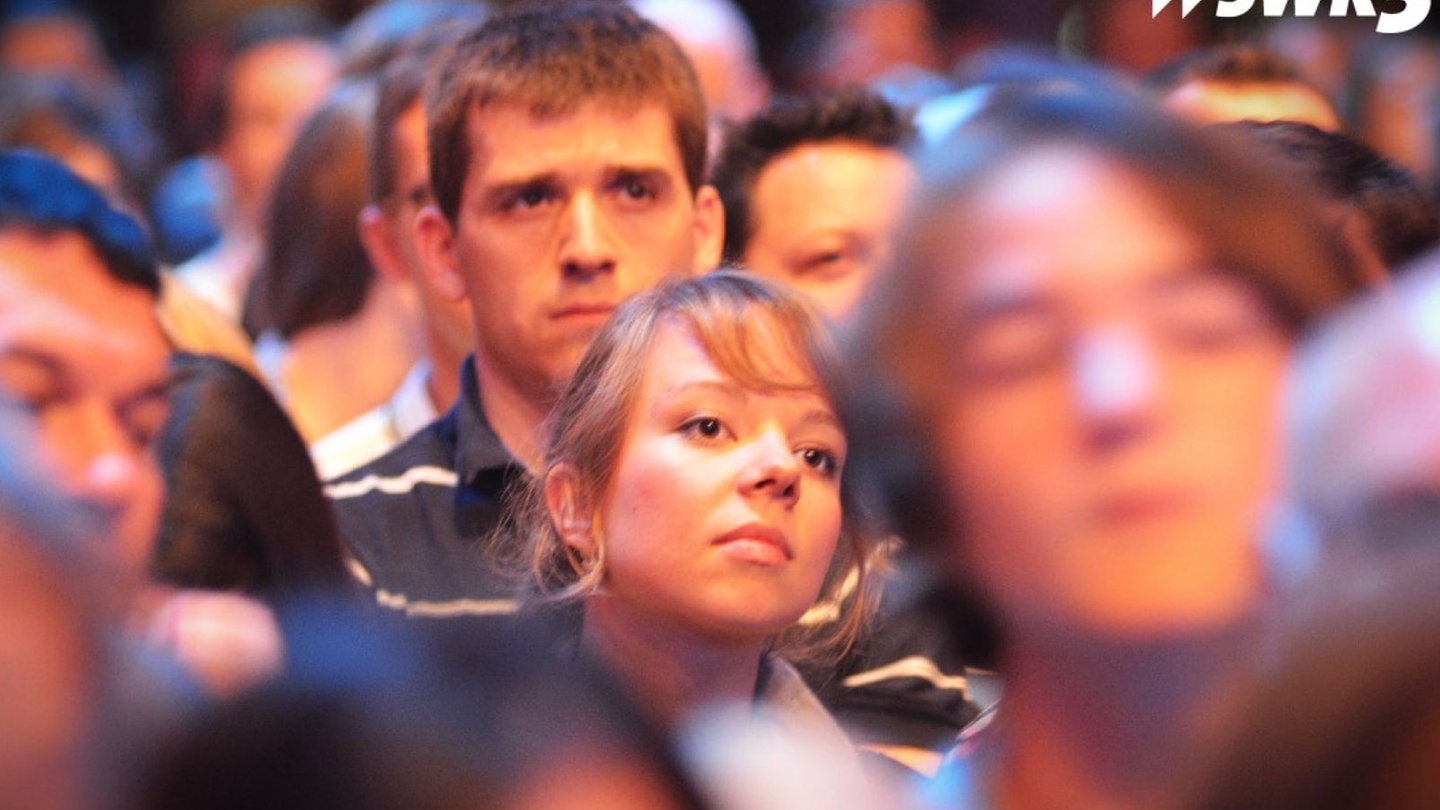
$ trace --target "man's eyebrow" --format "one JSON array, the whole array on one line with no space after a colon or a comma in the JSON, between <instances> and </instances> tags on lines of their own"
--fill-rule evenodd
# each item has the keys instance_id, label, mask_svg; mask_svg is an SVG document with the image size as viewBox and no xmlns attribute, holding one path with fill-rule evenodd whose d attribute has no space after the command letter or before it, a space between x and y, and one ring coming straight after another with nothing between
<instances>
[{"instance_id":1,"label":"man's eyebrow","mask_svg":"<svg viewBox=\"0 0 1440 810\"><path fill-rule=\"evenodd\" d=\"M48 372L57 376L65 376L66 369L63 363L53 354L42 348L22 343L5 346L0 346L0 360L25 362L41 366Z\"/></svg>"},{"instance_id":2,"label":"man's eyebrow","mask_svg":"<svg viewBox=\"0 0 1440 810\"><path fill-rule=\"evenodd\" d=\"M608 167L605 171L605 175L612 178L629 177L641 177L668 182L669 174L664 168L656 165L617 165Z\"/></svg>"},{"instance_id":3,"label":"man's eyebrow","mask_svg":"<svg viewBox=\"0 0 1440 810\"><path fill-rule=\"evenodd\" d=\"M486 194L500 193L528 187L558 185L558 174L554 172L541 172L531 175L526 175L511 177L501 177L485 182L481 187L481 193Z\"/></svg>"}]
</instances>

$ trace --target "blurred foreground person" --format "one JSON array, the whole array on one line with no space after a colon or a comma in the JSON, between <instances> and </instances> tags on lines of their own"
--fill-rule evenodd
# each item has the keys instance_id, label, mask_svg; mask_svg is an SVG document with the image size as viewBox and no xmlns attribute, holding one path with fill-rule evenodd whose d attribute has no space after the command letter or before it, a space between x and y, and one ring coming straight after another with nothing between
<instances>
[{"instance_id":1,"label":"blurred foreground person","mask_svg":"<svg viewBox=\"0 0 1440 810\"><path fill-rule=\"evenodd\" d=\"M84 503L103 521L110 543L105 552L129 581L142 578L153 544L163 493L160 471L149 451L168 413L169 348L155 312L160 282L143 232L135 221L111 207L101 194L59 163L38 153L0 152L0 389L34 414L43 456L65 493Z\"/></svg>"},{"instance_id":2,"label":"blurred foreground person","mask_svg":"<svg viewBox=\"0 0 1440 810\"><path fill-rule=\"evenodd\" d=\"M1440 589L1440 433L1433 416L1440 403L1440 346L1434 338L1440 303L1440 280L1434 258L1419 263L1413 274L1340 314L1304 346L1296 363L1287 405L1290 427L1286 442L1288 520L1271 540L1276 562L1289 587L1288 598L1272 618L1264 681L1250 702L1245 724L1220 757L1197 806L1209 808L1430 808L1440 794L1440 772L1433 766L1440 751Z\"/></svg>"},{"instance_id":3,"label":"blurred foreground person","mask_svg":"<svg viewBox=\"0 0 1440 810\"><path fill-rule=\"evenodd\" d=\"M1302 575L1314 562L1341 570L1360 570L1391 553L1432 545L1434 494L1440 491L1436 462L1440 459L1440 432L1432 416L1440 405L1440 345L1435 342L1436 317L1440 309L1440 291L1433 256L1414 265L1414 278L1406 278L1341 313L1309 341L1295 364L1288 404L1286 503L1296 533L1276 535L1277 562L1303 564Z\"/></svg>"},{"instance_id":4,"label":"blurred foreground person","mask_svg":"<svg viewBox=\"0 0 1440 810\"><path fill-rule=\"evenodd\" d=\"M1063 91L1019 96L991 108L921 169L926 181L901 240L897 261L861 314L851 358L858 377L849 425L887 493L901 535L931 552L959 591L976 594L985 612L955 615L958 633L988 618L995 627L1005 691L992 724L973 738L934 785L937 807L1167 807L1180 796L1196 754L1222 725L1265 585L1258 536L1274 491L1278 397L1293 338L1311 318L1340 303L1356 286L1349 255L1282 180L1235 145L1124 97Z\"/></svg>"},{"instance_id":5,"label":"blurred foreground person","mask_svg":"<svg viewBox=\"0 0 1440 810\"><path fill-rule=\"evenodd\" d=\"M0 740L0 792L7 807L28 810L100 806L99 799L112 785L102 785L106 763L102 756L106 706L102 694L107 682L99 608L101 593L107 584L83 547L101 541L96 532L103 527L92 515L55 491L52 482L39 475L28 421L16 406L0 397L0 557L0 671L5 674L6 696L0 703L0 722L7 731Z\"/></svg>"},{"instance_id":6,"label":"blurred foreground person","mask_svg":"<svg viewBox=\"0 0 1440 810\"><path fill-rule=\"evenodd\" d=\"M531 632L497 633L494 624L478 627L470 623L376 624L373 616L304 607L287 619L296 643L284 677L200 718L145 771L143 792L133 806L147 810L278 807L352 808L356 810L571 810L697 810L703 806L659 735L599 672L579 661L560 668Z\"/></svg>"},{"instance_id":7,"label":"blurred foreground person","mask_svg":"<svg viewBox=\"0 0 1440 810\"><path fill-rule=\"evenodd\" d=\"M145 235L136 222L109 205L100 193L58 162L37 153L5 152L0 153L0 391L32 414L41 467L60 492L98 520L101 542L86 547L113 581L105 606L109 616L204 677L221 676L210 684L226 690L278 665L279 643L273 620L262 606L239 597L180 593L148 577L164 495L162 476L152 450L169 413L169 348L155 311L160 282ZM209 634L189 633L203 625Z\"/></svg>"}]
</instances>

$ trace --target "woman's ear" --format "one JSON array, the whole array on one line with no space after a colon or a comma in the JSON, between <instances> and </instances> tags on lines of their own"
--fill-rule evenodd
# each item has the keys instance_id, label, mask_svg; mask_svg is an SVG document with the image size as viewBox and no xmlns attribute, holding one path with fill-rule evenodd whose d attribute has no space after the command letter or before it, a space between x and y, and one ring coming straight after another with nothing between
<instances>
[{"instance_id":1,"label":"woman's ear","mask_svg":"<svg viewBox=\"0 0 1440 810\"><path fill-rule=\"evenodd\" d=\"M597 542L593 529L591 504L580 484L580 477L575 467L566 461L554 466L545 476L545 496L550 518L560 537L567 547L575 551L582 560L593 560L597 555Z\"/></svg>"}]
</instances>

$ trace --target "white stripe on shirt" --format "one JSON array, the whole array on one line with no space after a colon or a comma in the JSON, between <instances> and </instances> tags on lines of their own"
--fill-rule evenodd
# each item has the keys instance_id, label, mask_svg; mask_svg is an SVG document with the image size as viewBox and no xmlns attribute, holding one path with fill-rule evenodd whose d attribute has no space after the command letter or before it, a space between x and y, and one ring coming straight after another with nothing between
<instances>
[{"instance_id":1,"label":"white stripe on shirt","mask_svg":"<svg viewBox=\"0 0 1440 810\"><path fill-rule=\"evenodd\" d=\"M515 599L457 599L438 602L424 601L410 602L406 596L378 589L375 595L377 603L384 607L402 611L408 616L417 617L443 618L456 616L493 615L508 615L518 611L519 605Z\"/></svg>"},{"instance_id":2,"label":"white stripe on shirt","mask_svg":"<svg viewBox=\"0 0 1440 810\"><path fill-rule=\"evenodd\" d=\"M339 500L359 497L377 490L386 494L401 494L409 492L420 484L455 487L459 478L453 470L433 465L425 465L409 468L398 476L386 477L370 474L356 481L339 483L327 485L324 489L326 495L333 500Z\"/></svg>"},{"instance_id":3,"label":"white stripe on shirt","mask_svg":"<svg viewBox=\"0 0 1440 810\"><path fill-rule=\"evenodd\" d=\"M924 680L941 689L951 689L964 693L968 693L968 682L964 676L944 674L930 659L920 656L909 656L881 667L852 675L844 679L843 684L847 687L858 687L870 685L885 680L905 678L916 678Z\"/></svg>"}]
</instances>

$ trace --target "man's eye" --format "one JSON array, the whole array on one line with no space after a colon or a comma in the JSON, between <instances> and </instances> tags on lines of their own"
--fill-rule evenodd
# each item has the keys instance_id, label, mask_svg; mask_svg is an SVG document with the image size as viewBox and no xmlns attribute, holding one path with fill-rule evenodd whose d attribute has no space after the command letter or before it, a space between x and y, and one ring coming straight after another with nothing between
<instances>
[{"instance_id":1,"label":"man's eye","mask_svg":"<svg viewBox=\"0 0 1440 810\"><path fill-rule=\"evenodd\" d=\"M543 187L527 187L518 190L504 198L500 206L502 210L511 211L525 211L541 207L554 198L551 190Z\"/></svg>"},{"instance_id":2,"label":"man's eye","mask_svg":"<svg viewBox=\"0 0 1440 810\"><path fill-rule=\"evenodd\" d=\"M624 185L624 191L626 195L633 199L643 199L653 197L654 193L649 186L639 181L630 181Z\"/></svg>"}]
</instances>

